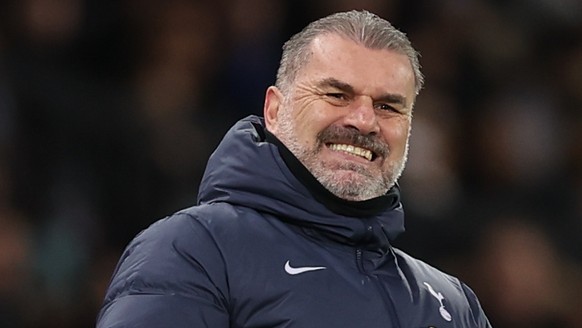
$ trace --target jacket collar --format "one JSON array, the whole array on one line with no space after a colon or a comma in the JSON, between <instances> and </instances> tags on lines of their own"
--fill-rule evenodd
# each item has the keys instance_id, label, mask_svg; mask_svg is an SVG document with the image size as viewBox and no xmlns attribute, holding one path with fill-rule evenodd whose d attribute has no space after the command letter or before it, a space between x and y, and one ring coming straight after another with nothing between
<instances>
[{"instance_id":1,"label":"jacket collar","mask_svg":"<svg viewBox=\"0 0 582 328\"><path fill-rule=\"evenodd\" d=\"M269 214L293 224L313 229L344 243L353 244L366 244L375 247L385 248L399 234L404 231L404 219L398 187L392 188L387 194L370 200L359 202L343 200L326 190L282 143L265 129L262 118L250 116L235 124L209 159L206 170L200 186L199 203L226 202L240 206L252 208L257 211Z\"/></svg>"}]
</instances>

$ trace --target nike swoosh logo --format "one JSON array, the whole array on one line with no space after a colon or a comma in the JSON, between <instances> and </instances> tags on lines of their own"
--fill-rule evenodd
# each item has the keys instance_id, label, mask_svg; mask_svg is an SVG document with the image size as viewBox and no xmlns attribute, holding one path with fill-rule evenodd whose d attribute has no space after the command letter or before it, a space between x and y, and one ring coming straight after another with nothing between
<instances>
[{"instance_id":1,"label":"nike swoosh logo","mask_svg":"<svg viewBox=\"0 0 582 328\"><path fill-rule=\"evenodd\" d=\"M326 269L326 267L293 267L290 265L290 261L288 260L285 264L285 270L287 273L291 275L295 275L300 274L305 272L321 270Z\"/></svg>"}]
</instances>

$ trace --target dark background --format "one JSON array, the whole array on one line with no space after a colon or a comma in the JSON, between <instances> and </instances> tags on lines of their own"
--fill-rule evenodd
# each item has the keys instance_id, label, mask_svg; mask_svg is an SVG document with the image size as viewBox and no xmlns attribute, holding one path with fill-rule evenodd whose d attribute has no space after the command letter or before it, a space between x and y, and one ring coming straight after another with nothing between
<instances>
[{"instance_id":1,"label":"dark background","mask_svg":"<svg viewBox=\"0 0 582 328\"><path fill-rule=\"evenodd\" d=\"M578 313L582 308L582 3L578 0L437 0L431 1L309 0L4 0L0 2L0 327L92 327L116 260L132 237L157 219L195 203L198 184L208 156L232 123L249 114L261 114L265 87L273 83L282 43L312 20L338 10L364 8L379 14L407 33L420 53L426 83L415 108L409 164L401 181L408 231L394 244L467 282L477 292L495 328L582 327Z\"/></svg>"}]
</instances>

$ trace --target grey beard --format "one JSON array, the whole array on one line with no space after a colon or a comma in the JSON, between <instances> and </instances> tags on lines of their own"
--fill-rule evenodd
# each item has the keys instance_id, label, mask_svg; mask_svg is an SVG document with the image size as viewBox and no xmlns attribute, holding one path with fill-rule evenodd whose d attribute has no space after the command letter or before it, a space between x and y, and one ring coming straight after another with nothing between
<instances>
[{"instance_id":1,"label":"grey beard","mask_svg":"<svg viewBox=\"0 0 582 328\"><path fill-rule=\"evenodd\" d=\"M318 135L316 146L312 149L308 149L300 143L295 135L295 130L292 117L289 116L289 111L285 110L279 118L279 132L277 136L280 140L298 159L324 187L339 198L354 201L362 201L384 195L394 185L404 169L408 150L408 144L403 159L380 176L374 176L363 167L356 164L347 162L334 167L329 167L318 158L318 154L325 145L325 141L336 136L340 128L328 128ZM370 137L358 135L356 138L352 133L347 133L353 135L349 139L383 156L388 156L388 150L384 143L372 140ZM360 178L338 180L337 175L337 169L353 171L359 174Z\"/></svg>"},{"instance_id":2,"label":"grey beard","mask_svg":"<svg viewBox=\"0 0 582 328\"><path fill-rule=\"evenodd\" d=\"M377 197L386 194L389 189L395 184L396 180L393 176L393 169L383 173L381 177L372 175L365 167L352 163L344 163L340 164L336 167L330 167L318 160L316 155L317 149L312 152L303 152L303 155L299 149L299 155L290 149L324 187L339 198L354 201L361 201ZM338 170L352 171L357 173L360 177L347 179L338 179Z\"/></svg>"}]
</instances>

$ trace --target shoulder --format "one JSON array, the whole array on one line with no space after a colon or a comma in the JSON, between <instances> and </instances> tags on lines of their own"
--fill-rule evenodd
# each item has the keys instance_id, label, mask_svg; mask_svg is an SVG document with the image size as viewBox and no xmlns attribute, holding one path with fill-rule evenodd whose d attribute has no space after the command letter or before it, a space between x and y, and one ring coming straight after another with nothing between
<instances>
[{"instance_id":1,"label":"shoulder","mask_svg":"<svg viewBox=\"0 0 582 328\"><path fill-rule=\"evenodd\" d=\"M193 208L175 214L156 222L135 237L126 248L115 270L99 316L99 327L135 325L184 327L200 321L199 315L205 315L210 322L224 322L226 310L228 306L228 285L224 261L220 249L216 245L211 234L197 217L198 210ZM181 318L178 325L177 318Z\"/></svg>"},{"instance_id":2,"label":"shoulder","mask_svg":"<svg viewBox=\"0 0 582 328\"><path fill-rule=\"evenodd\" d=\"M213 203L190 207L179 211L165 218L158 220L137 235L125 251L135 251L147 253L150 257L163 252L172 250L177 247L181 249L201 249L206 250L220 246L222 241L227 242L236 235L245 234L245 230L249 230L259 222L264 221L261 215L252 210L231 205L227 203Z\"/></svg>"},{"instance_id":3,"label":"shoulder","mask_svg":"<svg viewBox=\"0 0 582 328\"><path fill-rule=\"evenodd\" d=\"M470 287L458 278L450 274L446 273L423 261L413 257L406 253L398 249L394 249L399 264L410 285L416 287L420 298L436 299L440 299L453 313L462 314L463 320L470 321L467 323L477 327L490 327L487 319L477 297Z\"/></svg>"},{"instance_id":4,"label":"shoulder","mask_svg":"<svg viewBox=\"0 0 582 328\"><path fill-rule=\"evenodd\" d=\"M430 289L437 290L445 292L458 302L463 303L465 300L464 284L456 277L438 269L433 266L398 249L394 249L398 263L409 283L419 286L420 290L426 292L430 292Z\"/></svg>"},{"instance_id":5,"label":"shoulder","mask_svg":"<svg viewBox=\"0 0 582 328\"><path fill-rule=\"evenodd\" d=\"M407 269L418 279L431 279L429 278L440 280L447 283L455 284L459 282L457 278L421 260L414 257L399 249L393 248L397 259L400 264L404 264Z\"/></svg>"},{"instance_id":6,"label":"shoulder","mask_svg":"<svg viewBox=\"0 0 582 328\"><path fill-rule=\"evenodd\" d=\"M126 294L143 293L161 294L168 293L187 295L192 294L193 282L199 283L204 280L212 289L219 290L225 289L226 283L223 278L225 269L221 250L215 239L212 229L230 216L226 208L216 209L210 212L202 206L194 206L157 221L141 232L131 241L124 251L115 270L106 299L112 299Z\"/></svg>"},{"instance_id":7,"label":"shoulder","mask_svg":"<svg viewBox=\"0 0 582 328\"><path fill-rule=\"evenodd\" d=\"M126 286L128 282L134 283L138 282L150 285L149 280L156 281L189 279L188 272L193 271L202 272L211 277L224 277L226 257L235 252L240 245L245 242L252 242L258 234L268 234L271 229L264 229L268 224L262 215L251 209L236 206L226 203L214 203L195 206L179 211L172 215L157 221L141 232L131 241L124 251L116 269L113 283L118 283Z\"/></svg>"}]
</instances>

